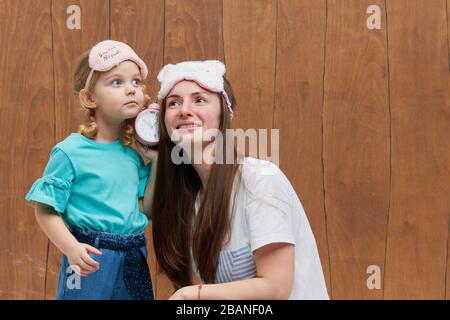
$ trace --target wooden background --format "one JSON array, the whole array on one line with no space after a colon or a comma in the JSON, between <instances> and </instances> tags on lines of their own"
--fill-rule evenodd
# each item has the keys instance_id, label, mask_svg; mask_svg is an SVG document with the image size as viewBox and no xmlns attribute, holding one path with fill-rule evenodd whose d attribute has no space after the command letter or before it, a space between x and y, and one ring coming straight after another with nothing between
<instances>
[{"instance_id":1,"label":"wooden background","mask_svg":"<svg viewBox=\"0 0 450 320\"><path fill-rule=\"evenodd\" d=\"M147 63L150 71L148 86L150 96L155 97L158 88L156 74L164 64L191 59L220 59L226 62L228 77L234 85L238 102L234 127L239 128L280 128L280 166L294 186L304 206L316 237L330 296L335 299L450 299L449 228L450 200L450 149L449 30L450 0L119 0L0 0L0 213L0 299L52 299L55 292L60 255L35 222L32 205L23 199L33 181L41 175L53 145L78 128L80 110L71 92L72 65L75 58L98 41L110 38L129 43ZM152 255L149 260L157 298L166 298L170 293L170 285L157 269ZM66 29L67 7L74 4L81 7L81 30ZM369 30L366 25L368 5L378 5L381 10L381 30ZM372 265L379 266L381 273L381 289L368 289L366 282L368 277L367 268Z\"/></svg>"}]
</instances>

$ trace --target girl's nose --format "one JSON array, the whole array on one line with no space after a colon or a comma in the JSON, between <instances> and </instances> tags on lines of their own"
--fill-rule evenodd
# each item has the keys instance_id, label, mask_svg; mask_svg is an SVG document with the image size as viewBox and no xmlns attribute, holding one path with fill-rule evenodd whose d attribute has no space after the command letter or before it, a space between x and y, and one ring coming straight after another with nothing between
<instances>
[{"instance_id":1,"label":"girl's nose","mask_svg":"<svg viewBox=\"0 0 450 320\"><path fill-rule=\"evenodd\" d=\"M136 91L134 87L132 86L128 86L126 89L126 95L134 95Z\"/></svg>"}]
</instances>

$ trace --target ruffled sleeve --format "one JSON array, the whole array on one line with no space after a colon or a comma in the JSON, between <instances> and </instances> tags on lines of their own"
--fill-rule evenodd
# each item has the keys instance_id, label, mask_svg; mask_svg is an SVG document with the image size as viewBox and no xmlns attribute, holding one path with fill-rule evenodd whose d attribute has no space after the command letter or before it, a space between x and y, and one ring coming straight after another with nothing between
<instances>
[{"instance_id":1,"label":"ruffled sleeve","mask_svg":"<svg viewBox=\"0 0 450 320\"><path fill-rule=\"evenodd\" d=\"M55 147L52 152L42 177L36 180L33 184L26 196L26 200L46 204L53 207L57 212L61 213L65 212L69 198L70 198L72 184L75 178L75 174L73 166L67 155L61 150Z\"/></svg>"},{"instance_id":2,"label":"ruffled sleeve","mask_svg":"<svg viewBox=\"0 0 450 320\"><path fill-rule=\"evenodd\" d=\"M151 162L146 165L142 162L139 171L139 181L138 198L144 197L145 191L148 183L149 175L150 177L151 167L152 163Z\"/></svg>"}]
</instances>

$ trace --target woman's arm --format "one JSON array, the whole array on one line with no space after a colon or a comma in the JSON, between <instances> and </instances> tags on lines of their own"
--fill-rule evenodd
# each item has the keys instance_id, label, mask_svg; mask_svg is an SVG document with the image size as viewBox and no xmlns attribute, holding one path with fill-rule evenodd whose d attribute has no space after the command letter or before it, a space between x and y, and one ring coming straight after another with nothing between
<instances>
[{"instance_id":1,"label":"woman's arm","mask_svg":"<svg viewBox=\"0 0 450 320\"><path fill-rule=\"evenodd\" d=\"M221 299L242 300L251 299L255 300L276 299L288 299L293 286L295 263L295 254L294 245L287 243L271 243L260 248L254 251L254 255L257 272L257 277L252 279L236 281L227 283L202 285L200 292L200 299L204 300L208 299L217 300ZM169 299L185 299L194 300L198 299L199 285L194 285L181 288L172 295Z\"/></svg>"}]
</instances>

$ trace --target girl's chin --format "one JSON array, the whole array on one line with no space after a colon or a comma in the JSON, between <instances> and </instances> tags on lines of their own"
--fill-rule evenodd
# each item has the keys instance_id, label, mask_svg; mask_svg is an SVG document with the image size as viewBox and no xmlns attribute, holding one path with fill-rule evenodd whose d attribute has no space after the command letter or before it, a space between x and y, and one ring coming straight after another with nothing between
<instances>
[{"instance_id":1,"label":"girl's chin","mask_svg":"<svg viewBox=\"0 0 450 320\"><path fill-rule=\"evenodd\" d=\"M137 106L138 107L130 108L132 107L127 107L127 108L123 110L123 112L127 117L128 118L132 117L136 117L139 113L141 109L141 108Z\"/></svg>"},{"instance_id":2,"label":"girl's chin","mask_svg":"<svg viewBox=\"0 0 450 320\"><path fill-rule=\"evenodd\" d=\"M130 105L125 105L124 104L123 109L128 110L136 110L138 111L142 109L138 104L128 104Z\"/></svg>"}]
</instances>

